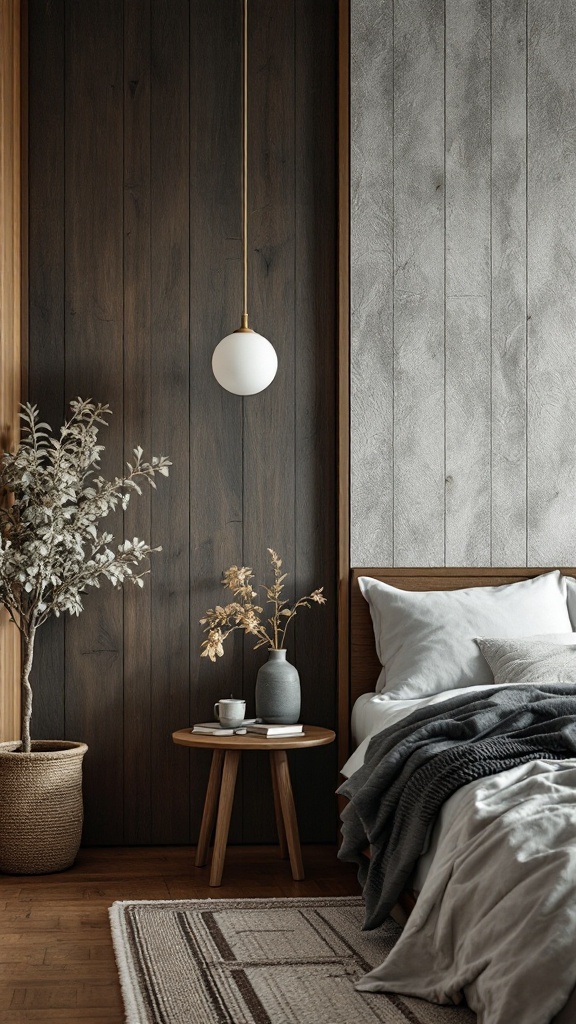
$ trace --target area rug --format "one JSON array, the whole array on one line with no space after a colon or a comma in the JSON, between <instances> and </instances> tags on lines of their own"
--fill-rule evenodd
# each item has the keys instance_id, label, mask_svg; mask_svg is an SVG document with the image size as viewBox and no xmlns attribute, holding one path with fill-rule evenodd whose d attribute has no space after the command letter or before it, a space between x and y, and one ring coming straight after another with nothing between
<instances>
[{"instance_id":1,"label":"area rug","mask_svg":"<svg viewBox=\"0 0 576 1024\"><path fill-rule=\"evenodd\" d=\"M464 1007L441 1007L416 999L388 994L355 992L354 981L386 958L401 931L391 919L376 932L361 932L364 910L362 900L356 897L116 902L110 909L111 929L128 1024L354 1024L473 1024L476 1016Z\"/></svg>"}]
</instances>

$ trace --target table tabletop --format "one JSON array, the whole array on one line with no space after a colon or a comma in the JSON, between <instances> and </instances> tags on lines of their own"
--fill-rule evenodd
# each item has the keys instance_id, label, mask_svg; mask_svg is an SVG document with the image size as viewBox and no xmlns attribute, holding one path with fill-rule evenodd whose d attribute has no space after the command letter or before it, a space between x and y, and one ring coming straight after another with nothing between
<instances>
[{"instance_id":1,"label":"table tabletop","mask_svg":"<svg viewBox=\"0 0 576 1024\"><path fill-rule=\"evenodd\" d=\"M173 732L172 737L175 744L198 748L229 750L261 750L296 749L331 744L335 739L335 731L317 726L304 725L302 734L267 737L251 733L222 736L211 734L194 734L190 728L181 729Z\"/></svg>"}]
</instances>

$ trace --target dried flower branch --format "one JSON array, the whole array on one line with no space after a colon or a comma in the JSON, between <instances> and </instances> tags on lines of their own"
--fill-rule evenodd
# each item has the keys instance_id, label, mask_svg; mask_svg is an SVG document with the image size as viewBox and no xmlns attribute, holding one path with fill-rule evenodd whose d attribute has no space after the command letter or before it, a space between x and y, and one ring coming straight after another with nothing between
<instances>
[{"instance_id":1,"label":"dried flower branch","mask_svg":"<svg viewBox=\"0 0 576 1024\"><path fill-rule=\"evenodd\" d=\"M219 606L208 610L200 620L208 637L201 644L201 657L207 657L213 662L224 654L223 643L234 630L241 629L257 638L255 649L264 646L275 650L284 648L287 628L300 607L310 607L310 601L319 604L326 604L322 587L300 598L292 605L281 597L288 574L282 572L282 561L273 549L268 548L275 581L269 586L262 586L267 598L266 604L272 604L272 613L264 625L261 619L263 608L254 602L258 597L257 591L253 589L252 582L254 575L251 568L232 566L223 573L222 584L233 593L235 601L223 607Z\"/></svg>"},{"instance_id":2,"label":"dried flower branch","mask_svg":"<svg viewBox=\"0 0 576 1024\"><path fill-rule=\"evenodd\" d=\"M111 414L110 407L79 398L70 403L71 415L56 438L48 424L40 421L37 406L22 405L22 438L16 453L4 452L0 460L0 494L4 495L0 509L0 599L22 636L24 653L21 677L22 693L22 750L29 752L32 693L29 680L36 631L51 614L58 616L65 611L78 616L83 609L83 595L89 587L98 587L103 576L116 588L128 581L140 587L149 569L133 572L155 549L139 538L126 539L112 550L113 534L98 531L98 522L116 509L126 509L133 493L142 494L140 483L145 480L154 488L156 473L168 477L170 462L164 455L145 463L141 446L134 449L125 475L107 482L97 471L103 446L97 443L98 432Z\"/></svg>"}]
</instances>

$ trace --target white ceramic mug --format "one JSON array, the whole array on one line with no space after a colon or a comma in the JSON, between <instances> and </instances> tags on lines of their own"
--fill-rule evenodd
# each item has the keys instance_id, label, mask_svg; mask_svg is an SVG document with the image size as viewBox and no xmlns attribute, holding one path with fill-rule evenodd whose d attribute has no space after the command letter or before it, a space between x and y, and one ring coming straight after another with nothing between
<instances>
[{"instance_id":1,"label":"white ceramic mug","mask_svg":"<svg viewBox=\"0 0 576 1024\"><path fill-rule=\"evenodd\" d=\"M235 728L241 726L245 718L246 704L244 700L233 698L226 698L221 700L214 705L214 715L222 727L227 728Z\"/></svg>"}]
</instances>

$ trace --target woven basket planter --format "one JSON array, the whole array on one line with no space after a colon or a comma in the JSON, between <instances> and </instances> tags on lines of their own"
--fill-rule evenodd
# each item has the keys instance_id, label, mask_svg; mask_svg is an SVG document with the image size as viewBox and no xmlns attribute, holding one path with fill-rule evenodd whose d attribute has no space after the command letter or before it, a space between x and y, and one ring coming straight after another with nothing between
<instances>
[{"instance_id":1,"label":"woven basket planter","mask_svg":"<svg viewBox=\"0 0 576 1024\"><path fill-rule=\"evenodd\" d=\"M70 867L75 859L80 845L83 819L82 786L82 761L87 748L86 744L66 741L33 741L31 754L20 753L20 742L0 742L0 872L11 874L39 874L55 872Z\"/></svg>"}]
</instances>

